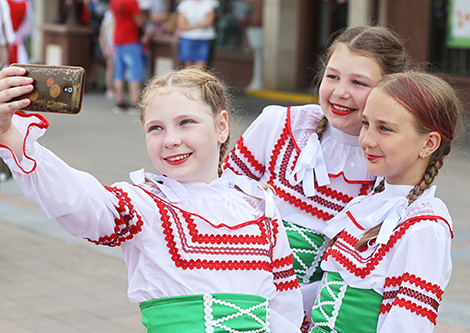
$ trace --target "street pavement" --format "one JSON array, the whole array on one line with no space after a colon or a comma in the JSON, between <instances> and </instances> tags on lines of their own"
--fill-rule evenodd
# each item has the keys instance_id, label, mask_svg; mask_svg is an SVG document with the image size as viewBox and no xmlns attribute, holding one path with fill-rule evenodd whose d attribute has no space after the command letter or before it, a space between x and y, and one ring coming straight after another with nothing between
<instances>
[{"instance_id":1,"label":"street pavement","mask_svg":"<svg viewBox=\"0 0 470 333\"><path fill-rule=\"evenodd\" d=\"M0 184L0 306L0 332L16 333L55 332L144 332L138 305L129 302L127 295L127 272L119 250L96 246L67 234L54 222L44 217L41 212L26 200L12 179ZM137 116L112 113L112 103L99 93L91 92L85 95L82 112L77 115L64 115L46 114L51 126L40 142L52 150L75 168L90 172L106 185L122 180L128 180L128 172L144 167L147 171L156 172L147 155L141 126ZM451 282L445 291L439 311L438 324L434 332L456 333L470 332L470 252L469 193L470 177L468 170L470 159L470 136L462 135L459 146L446 161L437 179L438 194L447 204L454 221L453 260L454 266ZM236 92L234 101L237 112L236 120L232 127L232 142L236 139L265 106L271 104L286 105L290 103L245 96L244 92Z\"/></svg>"}]
</instances>

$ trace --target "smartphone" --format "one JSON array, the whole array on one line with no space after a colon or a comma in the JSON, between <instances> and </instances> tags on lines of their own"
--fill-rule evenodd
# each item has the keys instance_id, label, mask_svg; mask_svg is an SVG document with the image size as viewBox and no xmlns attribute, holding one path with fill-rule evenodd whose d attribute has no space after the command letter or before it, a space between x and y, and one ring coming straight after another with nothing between
<instances>
[{"instance_id":1,"label":"smartphone","mask_svg":"<svg viewBox=\"0 0 470 333\"><path fill-rule=\"evenodd\" d=\"M12 64L11 66L21 67L26 69L25 75L34 79L33 83L34 89L31 93L23 95L13 99L17 100L25 98L31 99L31 104L21 110L33 111L75 114L79 113L81 109L84 91L86 72L84 68L77 66L57 66L30 64Z\"/></svg>"}]
</instances>

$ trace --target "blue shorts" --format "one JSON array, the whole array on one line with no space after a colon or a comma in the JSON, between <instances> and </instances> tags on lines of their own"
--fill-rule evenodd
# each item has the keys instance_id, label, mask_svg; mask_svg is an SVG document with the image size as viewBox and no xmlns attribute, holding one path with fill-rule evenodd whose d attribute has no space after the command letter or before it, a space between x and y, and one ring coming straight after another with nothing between
<instances>
[{"instance_id":1,"label":"blue shorts","mask_svg":"<svg viewBox=\"0 0 470 333\"><path fill-rule=\"evenodd\" d=\"M180 62L190 62L192 63L200 61L207 63L209 59L211 48L211 44L212 40L198 40L181 38L179 42L179 58Z\"/></svg>"},{"instance_id":2,"label":"blue shorts","mask_svg":"<svg viewBox=\"0 0 470 333\"><path fill-rule=\"evenodd\" d=\"M142 45L139 43L131 44L115 45L114 72L114 79L119 80L124 80L125 78L132 82L143 82L145 77L145 72L146 66L145 57Z\"/></svg>"}]
</instances>

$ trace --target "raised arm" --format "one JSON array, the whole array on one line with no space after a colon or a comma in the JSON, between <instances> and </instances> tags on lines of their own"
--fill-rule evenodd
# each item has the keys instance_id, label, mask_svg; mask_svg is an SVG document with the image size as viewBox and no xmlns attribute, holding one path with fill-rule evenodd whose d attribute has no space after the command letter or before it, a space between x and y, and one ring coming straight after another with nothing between
<instances>
[{"instance_id":1,"label":"raised arm","mask_svg":"<svg viewBox=\"0 0 470 333\"><path fill-rule=\"evenodd\" d=\"M16 101L11 101L13 98L21 96L30 92L34 89L32 85L33 79L23 76L27 70L17 67L9 67L0 71L0 146L8 147L16 156L19 161L21 161L23 157L23 145L24 137L12 123L12 118L15 112L29 105L31 101L27 98Z\"/></svg>"}]
</instances>

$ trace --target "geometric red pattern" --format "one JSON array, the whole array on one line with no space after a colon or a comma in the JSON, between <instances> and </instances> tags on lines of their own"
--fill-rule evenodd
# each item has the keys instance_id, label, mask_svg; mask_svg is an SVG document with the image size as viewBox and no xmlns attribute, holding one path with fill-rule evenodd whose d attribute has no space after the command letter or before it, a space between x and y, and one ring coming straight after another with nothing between
<instances>
[{"instance_id":1,"label":"geometric red pattern","mask_svg":"<svg viewBox=\"0 0 470 333\"><path fill-rule=\"evenodd\" d=\"M111 247L119 246L127 240L132 239L134 235L142 231L143 221L139 214L134 210L134 206L131 203L127 193L120 189L113 187L103 186L109 191L115 195L118 199L119 204L116 208L120 216L114 219L115 223L114 233L110 235L100 237L97 241L87 238L88 241L98 245L103 245Z\"/></svg>"}]
</instances>

